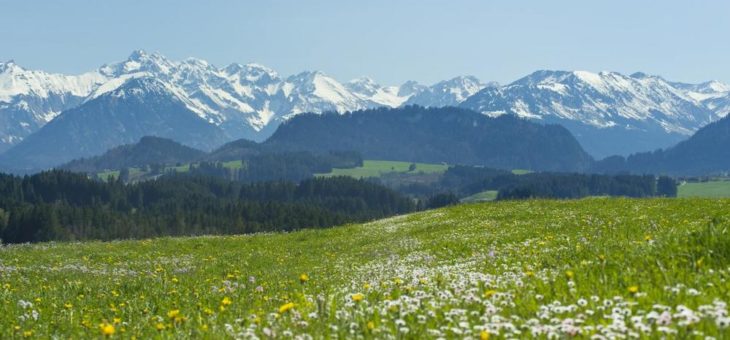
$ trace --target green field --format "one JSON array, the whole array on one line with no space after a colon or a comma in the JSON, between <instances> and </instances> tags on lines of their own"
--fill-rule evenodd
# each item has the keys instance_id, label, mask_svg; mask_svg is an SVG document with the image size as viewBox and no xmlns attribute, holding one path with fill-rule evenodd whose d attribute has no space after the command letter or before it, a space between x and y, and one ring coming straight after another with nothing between
<instances>
[{"instance_id":1,"label":"green field","mask_svg":"<svg viewBox=\"0 0 730 340\"><path fill-rule=\"evenodd\" d=\"M562 201L537 200L462 205L358 225L290 233L224 237L170 238L138 241L63 243L8 246L0 248L0 338L83 338L109 336L127 338L290 338L297 335L319 338L475 338L588 337L595 335L646 338L730 338L726 304L730 299L730 200L690 199L599 199Z\"/></svg>"},{"instance_id":2,"label":"green field","mask_svg":"<svg viewBox=\"0 0 730 340\"><path fill-rule=\"evenodd\" d=\"M706 197L723 198L730 197L730 181L724 180L723 181L693 182L688 182L683 184L678 187L678 197Z\"/></svg>"},{"instance_id":3,"label":"green field","mask_svg":"<svg viewBox=\"0 0 730 340\"><path fill-rule=\"evenodd\" d=\"M523 175L532 173L532 171L523 169L515 169L511 171L511 172L516 175Z\"/></svg>"},{"instance_id":4,"label":"green field","mask_svg":"<svg viewBox=\"0 0 730 340\"><path fill-rule=\"evenodd\" d=\"M492 201L496 200L498 195L498 191L494 190L487 190L489 191L484 191L461 199L461 202L479 202Z\"/></svg>"},{"instance_id":5,"label":"green field","mask_svg":"<svg viewBox=\"0 0 730 340\"><path fill-rule=\"evenodd\" d=\"M165 168L165 171L174 171L180 173L184 173L189 171L191 166L195 167L198 163L193 163L191 164L184 164L177 166L169 166ZM116 179L120 172L119 170L107 170L97 174L97 177L105 181L110 177ZM133 180L137 179L141 179L149 173L139 168L130 168L130 179ZM240 160L236 160L232 161L221 162L222 166L229 169L240 169L244 163Z\"/></svg>"},{"instance_id":6,"label":"green field","mask_svg":"<svg viewBox=\"0 0 730 340\"><path fill-rule=\"evenodd\" d=\"M387 173L417 173L421 172L426 173L443 173L448 169L448 165L438 164L415 163L417 168L413 171L409 171L409 167L412 163L408 162L392 161L370 160L365 160L362 167L346 169L335 169L331 172L326 174L320 174L317 176L349 176L357 178L374 177L378 177Z\"/></svg>"}]
</instances>

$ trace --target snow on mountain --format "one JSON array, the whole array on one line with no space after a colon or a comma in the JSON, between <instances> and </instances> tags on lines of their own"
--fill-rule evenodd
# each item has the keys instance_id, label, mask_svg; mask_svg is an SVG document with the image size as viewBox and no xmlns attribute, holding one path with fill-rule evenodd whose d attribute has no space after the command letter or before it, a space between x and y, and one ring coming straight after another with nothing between
<instances>
[{"instance_id":1,"label":"snow on mountain","mask_svg":"<svg viewBox=\"0 0 730 340\"><path fill-rule=\"evenodd\" d=\"M54 118L61 112L73 108L116 90L131 81L151 77L165 84L168 91L179 97L186 107L208 122L221 128L232 138L266 139L281 122L299 113L332 111L343 112L383 106L397 107L407 103L429 106L444 106L457 104L484 86L474 77L460 77L428 87L414 82L407 82L400 86L382 86L367 77L359 78L344 84L321 72L304 72L283 78L273 70L258 64L232 64L219 68L203 60L190 58L180 61L173 61L158 53L150 53L140 50L132 53L126 60L104 65L95 71L76 76L67 76L23 69L11 62L0 64L0 152L34 132Z\"/></svg>"},{"instance_id":2,"label":"snow on mountain","mask_svg":"<svg viewBox=\"0 0 730 340\"><path fill-rule=\"evenodd\" d=\"M414 104L429 107L456 106L481 90L488 85L480 82L476 77L470 76L460 76L452 79L439 82L427 88L422 88L415 93L404 103L408 105Z\"/></svg>"},{"instance_id":3,"label":"snow on mountain","mask_svg":"<svg viewBox=\"0 0 730 340\"><path fill-rule=\"evenodd\" d=\"M54 118L61 112L77 105L95 88L104 82L105 78L97 73L93 72L75 76L69 76L58 74L53 74L41 71L26 70L12 61L0 63L0 152L23 139Z\"/></svg>"},{"instance_id":4,"label":"snow on mountain","mask_svg":"<svg viewBox=\"0 0 730 340\"><path fill-rule=\"evenodd\" d=\"M698 98L697 93L711 93L706 88L723 88L719 85L679 87L659 77L638 73L628 76L616 72L556 71L537 71L506 86L485 89L465 101L462 106L493 116L509 113L530 119L536 119L566 125L585 144L588 151L601 156L611 153L626 153L649 150L688 136L701 127L717 119L721 116L709 108ZM610 131L613 135L625 130L642 140L629 145L619 145L608 142L595 140L598 135ZM644 137L638 136L644 131Z\"/></svg>"},{"instance_id":5,"label":"snow on mountain","mask_svg":"<svg viewBox=\"0 0 730 340\"><path fill-rule=\"evenodd\" d=\"M115 89L100 95L74 108L67 110L7 151L0 155L0 168L21 173L37 171L53 167L77 158L97 155L119 145L132 143L145 136L157 136L171 139L192 147L210 150L230 140L229 136L220 128L203 119L196 113L188 109L184 94L177 88L155 77L149 76L131 78Z\"/></svg>"},{"instance_id":6,"label":"snow on mountain","mask_svg":"<svg viewBox=\"0 0 730 340\"><path fill-rule=\"evenodd\" d=\"M354 79L345 84L346 88L362 100L369 101L376 106L383 106L396 107L401 106L411 96L416 92L410 92L401 93L401 87L393 86L384 87L378 84L372 79L368 77L363 77Z\"/></svg>"},{"instance_id":7,"label":"snow on mountain","mask_svg":"<svg viewBox=\"0 0 730 340\"><path fill-rule=\"evenodd\" d=\"M645 151L685 137L706 124L730 113L730 85L715 81L698 84L672 83L659 77L638 73L628 76L613 72L557 71L538 71L505 86L492 83L486 84L471 76L462 76L427 86L410 81L398 86L383 86L365 76L343 84L322 72L304 72L286 77L260 64L232 64L219 68L203 60L192 58L173 62L157 52L134 51L125 61L105 65L92 72L71 76L27 70L12 62L0 63L0 152L21 141L63 112L114 91L130 81L151 77L159 81L190 110L209 123L220 128L231 138L246 138L259 141L270 136L280 123L299 113L333 111L342 112L382 106L397 107L411 104L436 107L460 105L493 116L510 113L526 118L559 123L571 128L578 137L610 131L611 135L605 138L624 137L621 131L629 131L642 141L627 147L631 151ZM587 146L588 150L600 155L619 149L598 151Z\"/></svg>"}]
</instances>

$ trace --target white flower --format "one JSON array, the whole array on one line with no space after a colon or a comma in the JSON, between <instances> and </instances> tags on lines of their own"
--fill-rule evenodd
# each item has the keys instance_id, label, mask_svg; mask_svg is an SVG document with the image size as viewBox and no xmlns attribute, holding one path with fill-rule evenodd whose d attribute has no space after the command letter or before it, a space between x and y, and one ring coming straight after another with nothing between
<instances>
[{"instance_id":1,"label":"white flower","mask_svg":"<svg viewBox=\"0 0 730 340\"><path fill-rule=\"evenodd\" d=\"M730 318L726 317L720 317L715 320L716 321L716 325L721 329L724 329L730 326Z\"/></svg>"}]
</instances>

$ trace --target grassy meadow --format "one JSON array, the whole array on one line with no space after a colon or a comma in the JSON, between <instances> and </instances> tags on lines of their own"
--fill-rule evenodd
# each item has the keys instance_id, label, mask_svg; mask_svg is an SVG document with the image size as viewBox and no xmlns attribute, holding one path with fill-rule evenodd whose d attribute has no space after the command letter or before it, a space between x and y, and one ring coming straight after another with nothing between
<instances>
[{"instance_id":1,"label":"grassy meadow","mask_svg":"<svg viewBox=\"0 0 730 340\"><path fill-rule=\"evenodd\" d=\"M362 167L343 169L335 169L331 172L326 174L319 174L319 176L350 176L356 178L379 177L384 174L391 173L418 173L422 172L426 174L441 173L445 172L449 165L441 164L415 163L416 167L413 171L409 170L410 165L414 163L409 162L393 161L371 160L364 160Z\"/></svg>"},{"instance_id":2,"label":"grassy meadow","mask_svg":"<svg viewBox=\"0 0 730 340\"><path fill-rule=\"evenodd\" d=\"M697 182L688 182L681 184L678 188L678 197L703 197L726 198L730 198L730 180L715 180L717 181Z\"/></svg>"},{"instance_id":3,"label":"grassy meadow","mask_svg":"<svg viewBox=\"0 0 730 340\"><path fill-rule=\"evenodd\" d=\"M0 247L0 338L84 338L88 337L155 338L298 338L347 337L412 339L431 338L514 338L590 336L652 338L730 338L727 304L730 294L730 200L692 199L626 199L594 198L568 201L544 200L467 204L356 225L291 233L220 237L172 238L131 241L20 245Z\"/></svg>"}]
</instances>

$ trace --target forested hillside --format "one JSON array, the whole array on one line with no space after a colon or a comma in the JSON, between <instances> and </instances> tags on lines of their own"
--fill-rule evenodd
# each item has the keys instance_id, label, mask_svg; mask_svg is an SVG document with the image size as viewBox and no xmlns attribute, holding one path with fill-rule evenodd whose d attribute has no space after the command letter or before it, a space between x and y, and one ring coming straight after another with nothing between
<instances>
[{"instance_id":1,"label":"forested hillside","mask_svg":"<svg viewBox=\"0 0 730 340\"><path fill-rule=\"evenodd\" d=\"M478 165L504 169L527 169L551 171L581 171L589 168L592 159L565 128L555 125L542 125L508 115L496 118L491 118L469 110L454 108L426 108L415 106L408 106L397 109L380 108L343 114L299 115L281 125L265 145L275 149L321 152L333 150L351 150L359 152L367 159L375 159L419 162Z\"/></svg>"},{"instance_id":2,"label":"forested hillside","mask_svg":"<svg viewBox=\"0 0 730 340\"><path fill-rule=\"evenodd\" d=\"M690 176L725 174L730 171L730 116L699 129L692 137L668 149L635 154L625 158L620 156L609 157L596 163L593 168L594 171L611 173L616 172L649 173Z\"/></svg>"}]
</instances>

